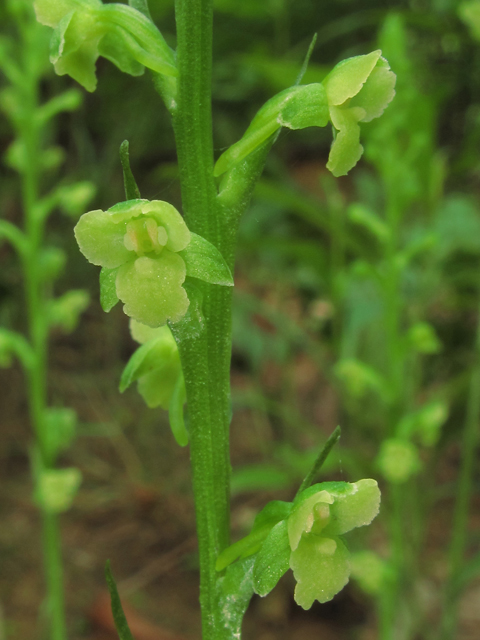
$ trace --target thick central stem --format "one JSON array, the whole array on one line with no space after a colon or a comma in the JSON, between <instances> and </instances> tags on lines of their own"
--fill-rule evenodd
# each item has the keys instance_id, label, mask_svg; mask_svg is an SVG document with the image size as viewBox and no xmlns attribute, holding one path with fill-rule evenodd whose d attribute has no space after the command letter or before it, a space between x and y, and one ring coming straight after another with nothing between
<instances>
[{"instance_id":1,"label":"thick central stem","mask_svg":"<svg viewBox=\"0 0 480 640\"><path fill-rule=\"evenodd\" d=\"M204 318L204 328L199 334L178 340L187 393L192 470L195 500L200 562L200 595L204 640L219 640L225 637L225 626L218 610L216 557L229 543L229 445L230 397L229 378L231 343L231 294L222 287L198 284L202 294L202 314ZM178 88L175 107L172 112L176 138L181 181L183 210L189 228L214 244L224 254L228 243L226 231L218 216L217 193L213 176L213 152L211 110L212 6L212 0L176 0Z\"/></svg>"}]
</instances>

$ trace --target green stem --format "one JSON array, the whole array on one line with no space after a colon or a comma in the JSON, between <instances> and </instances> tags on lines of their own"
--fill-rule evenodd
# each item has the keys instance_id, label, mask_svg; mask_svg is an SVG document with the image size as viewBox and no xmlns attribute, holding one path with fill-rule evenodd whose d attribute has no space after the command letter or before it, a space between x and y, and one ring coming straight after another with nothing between
<instances>
[{"instance_id":1,"label":"green stem","mask_svg":"<svg viewBox=\"0 0 480 640\"><path fill-rule=\"evenodd\" d=\"M392 398L387 417L388 437L394 436L396 427L402 411L403 356L399 349L401 344L400 331L400 300L399 296L400 278L397 260L398 244L398 229L400 214L400 209L397 204L394 190L390 186L386 214L390 232L384 256L386 271L383 294L384 304L388 377ZM380 622L380 631L382 640L392 640L392 629L400 629L399 611L402 606L402 586L406 572L403 565L406 549L404 525L404 504L402 487L390 484L390 538L392 545L392 557L393 571L391 577L386 585L381 612L384 617Z\"/></svg>"},{"instance_id":2,"label":"green stem","mask_svg":"<svg viewBox=\"0 0 480 640\"><path fill-rule=\"evenodd\" d=\"M45 564L45 570L47 586L47 593L48 613L52 640L65 640L67 636L65 623L63 585L63 576L61 555L60 551L61 547L57 515L43 511L42 515L43 519L43 544Z\"/></svg>"},{"instance_id":3,"label":"green stem","mask_svg":"<svg viewBox=\"0 0 480 640\"><path fill-rule=\"evenodd\" d=\"M200 597L204 640L220 640L225 634L217 599L217 573L215 569L216 556L229 544L229 454L230 390L229 379L231 344L231 291L223 287L204 285L202 289L205 330L192 339L179 338L179 346L186 386L190 431L191 458L199 545L200 573ZM225 255L230 243L225 223L218 217L217 192L213 176L213 152L211 108L212 0L176 0L178 86L176 107L172 111L178 154L184 214L189 228L210 241Z\"/></svg>"},{"instance_id":4,"label":"green stem","mask_svg":"<svg viewBox=\"0 0 480 640\"><path fill-rule=\"evenodd\" d=\"M39 106L38 92L39 78L35 71L37 65L32 63L32 56L37 56L38 52L34 46L37 40L31 38L31 31L39 28L33 19L31 23L23 25L24 55L24 73L21 84L15 88L23 96L25 116L18 127L18 135L26 151L25 169L22 175L22 197L25 219L26 250L22 255L24 275L29 338L33 356L31 364L27 369L30 417L43 468L51 467L47 446L45 415L47 403L47 372L48 326L45 287L39 267L44 235L44 218L38 215L37 205L39 198L41 144L39 126L34 116ZM66 640L66 629L64 607L61 550L60 546L58 520L56 516L43 510L43 552L51 640Z\"/></svg>"},{"instance_id":5,"label":"green stem","mask_svg":"<svg viewBox=\"0 0 480 640\"><path fill-rule=\"evenodd\" d=\"M469 515L469 508L472 492L475 467L475 462L479 438L480 404L480 307L479 307L476 339L475 346L475 359L471 375L465 424L462 441L462 458L453 518L452 534L449 553L449 577L445 592L445 601L443 611L441 640L446 640L455 637L458 613L458 594L455 586L457 582L459 574L464 566L464 559L467 540L467 531Z\"/></svg>"}]
</instances>

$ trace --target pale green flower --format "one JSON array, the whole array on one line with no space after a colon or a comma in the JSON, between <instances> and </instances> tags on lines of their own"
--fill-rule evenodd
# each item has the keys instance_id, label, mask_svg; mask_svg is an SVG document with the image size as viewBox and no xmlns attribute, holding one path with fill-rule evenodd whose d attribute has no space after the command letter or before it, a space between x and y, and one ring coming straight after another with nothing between
<instances>
[{"instance_id":1,"label":"pale green flower","mask_svg":"<svg viewBox=\"0 0 480 640\"><path fill-rule=\"evenodd\" d=\"M94 91L96 87L95 63L99 56L103 56L115 64L122 71L134 76L142 75L145 66L158 73L173 76L177 75L174 54L155 25L140 12L129 6L116 3L104 4L99 0L34 0L34 6L38 21L54 29L51 42L51 60L58 75L69 75L89 91Z\"/></svg>"},{"instance_id":2,"label":"pale green flower","mask_svg":"<svg viewBox=\"0 0 480 640\"><path fill-rule=\"evenodd\" d=\"M360 131L359 122L368 122L380 116L393 98L395 94L394 88L396 80L395 74L391 71L388 62L380 56L382 51L378 50L369 54L346 59L338 64L323 81L327 96L330 118L337 133L330 152L327 168L337 177L344 175L357 163L364 151L360 141Z\"/></svg>"},{"instance_id":3,"label":"pale green flower","mask_svg":"<svg viewBox=\"0 0 480 640\"><path fill-rule=\"evenodd\" d=\"M380 493L377 482L372 479L364 479L355 483L337 482L327 482L312 486L298 495L293 503L277 501L270 502L257 516L250 534L226 549L218 556L216 566L218 571L223 570L238 558L243 559L256 554L253 570L254 591L264 597L272 590L286 571L291 568L297 583L295 594L295 601L305 609L309 609L315 600L322 602L330 601L348 582L350 574L350 554L341 536L354 528L370 524L379 511Z\"/></svg>"},{"instance_id":4,"label":"pale green flower","mask_svg":"<svg viewBox=\"0 0 480 640\"><path fill-rule=\"evenodd\" d=\"M75 228L75 235L81 251L89 261L96 265L115 271L115 285L117 297L124 302L125 313L143 324L153 327L163 326L169 320L175 322L185 315L190 302L182 285L187 273L185 260L178 254L190 244L191 235L180 213L171 205L163 201L130 200L116 205L107 211L97 210L88 212L81 217Z\"/></svg>"},{"instance_id":5,"label":"pale green flower","mask_svg":"<svg viewBox=\"0 0 480 640\"><path fill-rule=\"evenodd\" d=\"M315 600L325 602L332 599L348 582L350 571L349 553L340 536L354 528L369 524L378 513L380 502L380 493L376 480L365 479L354 483L323 483L312 487L303 493L303 497L293 509L287 523L290 548L290 565L297 583L295 591L295 601L305 609L309 609Z\"/></svg>"},{"instance_id":6,"label":"pale green flower","mask_svg":"<svg viewBox=\"0 0 480 640\"><path fill-rule=\"evenodd\" d=\"M136 379L138 390L149 408L159 407L168 410L176 386L183 375L182 373L178 348L171 331L167 325L156 328L151 328L131 319L130 326L132 337L144 347L135 352L126 368L120 384L121 392Z\"/></svg>"}]
</instances>

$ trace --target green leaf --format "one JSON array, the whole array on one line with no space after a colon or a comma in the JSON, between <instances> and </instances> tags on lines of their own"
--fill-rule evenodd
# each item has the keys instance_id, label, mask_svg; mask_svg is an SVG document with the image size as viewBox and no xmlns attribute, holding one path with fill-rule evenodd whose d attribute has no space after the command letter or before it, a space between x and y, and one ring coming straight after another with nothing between
<instances>
[{"instance_id":1,"label":"green leaf","mask_svg":"<svg viewBox=\"0 0 480 640\"><path fill-rule=\"evenodd\" d=\"M39 123L43 124L58 114L65 111L74 111L82 104L82 95L81 91L75 88L72 88L52 98L38 107L35 115Z\"/></svg>"},{"instance_id":2,"label":"green leaf","mask_svg":"<svg viewBox=\"0 0 480 640\"><path fill-rule=\"evenodd\" d=\"M307 70L309 62L315 46L317 39L318 34L316 32L312 38L304 60L299 73L296 79L295 84L297 86L299 86Z\"/></svg>"},{"instance_id":3,"label":"green leaf","mask_svg":"<svg viewBox=\"0 0 480 640\"><path fill-rule=\"evenodd\" d=\"M118 268L108 269L110 268L103 267L100 272L99 280L100 282L100 302L102 309L106 312L108 312L118 303L119 299L116 293L116 279Z\"/></svg>"},{"instance_id":4,"label":"green leaf","mask_svg":"<svg viewBox=\"0 0 480 640\"><path fill-rule=\"evenodd\" d=\"M273 527L264 542L256 558L254 566L254 586L255 592L261 596L266 596L276 585L289 568L289 561L291 552L288 535L287 524L287 520L282 520Z\"/></svg>"},{"instance_id":5,"label":"green leaf","mask_svg":"<svg viewBox=\"0 0 480 640\"><path fill-rule=\"evenodd\" d=\"M281 520L285 519L290 513L292 507L291 503L279 501L272 501L256 516L252 530L250 534L237 542L231 545L218 556L216 566L217 571L221 571L227 566L232 563L238 558L245 558L258 552L261 547L263 542L273 527Z\"/></svg>"},{"instance_id":6,"label":"green leaf","mask_svg":"<svg viewBox=\"0 0 480 640\"><path fill-rule=\"evenodd\" d=\"M107 560L105 567L105 575L108 587L110 593L112 614L117 632L120 640L134 640L133 636L129 628L122 606L119 594L111 571L110 560Z\"/></svg>"},{"instance_id":7,"label":"green leaf","mask_svg":"<svg viewBox=\"0 0 480 640\"><path fill-rule=\"evenodd\" d=\"M256 553L261 547L262 543L268 534L270 528L266 527L256 531L229 546L218 555L216 563L216 570L221 571L230 565L239 558L246 558Z\"/></svg>"},{"instance_id":8,"label":"green leaf","mask_svg":"<svg viewBox=\"0 0 480 640\"><path fill-rule=\"evenodd\" d=\"M257 113L242 138L223 153L217 161L214 168L214 176L219 176L241 161L254 151L283 126L292 129L299 129L311 126L325 127L329 119L327 96L323 85L319 83L291 87L281 92L267 102Z\"/></svg>"},{"instance_id":9,"label":"green leaf","mask_svg":"<svg viewBox=\"0 0 480 640\"><path fill-rule=\"evenodd\" d=\"M179 375L178 377L172 393L169 405L169 421L173 436L178 444L183 447L187 445L189 440L188 432L185 425L184 416L184 406L186 399L186 392L184 379L183 375Z\"/></svg>"},{"instance_id":10,"label":"green leaf","mask_svg":"<svg viewBox=\"0 0 480 640\"><path fill-rule=\"evenodd\" d=\"M316 457L314 462L301 484L297 492L298 495L311 485L320 471L332 449L339 440L341 436L341 429L338 425L329 437Z\"/></svg>"},{"instance_id":11,"label":"green leaf","mask_svg":"<svg viewBox=\"0 0 480 640\"><path fill-rule=\"evenodd\" d=\"M12 361L12 356L14 355L19 359L26 370L28 370L34 366L35 356L33 351L29 343L24 336L16 332L1 328L0 329L0 367L7 367L11 365Z\"/></svg>"},{"instance_id":12,"label":"green leaf","mask_svg":"<svg viewBox=\"0 0 480 640\"><path fill-rule=\"evenodd\" d=\"M126 197L127 200L136 199L140 199L141 197L140 192L130 167L129 154L129 144L128 140L124 140L120 147L120 158L123 170L124 185Z\"/></svg>"},{"instance_id":13,"label":"green leaf","mask_svg":"<svg viewBox=\"0 0 480 640\"><path fill-rule=\"evenodd\" d=\"M280 521L286 519L290 514L292 510L292 503L276 500L270 502L259 512L255 518L254 523L252 528L252 532L262 529L267 526L267 527L271 528Z\"/></svg>"},{"instance_id":14,"label":"green leaf","mask_svg":"<svg viewBox=\"0 0 480 640\"><path fill-rule=\"evenodd\" d=\"M8 221L4 220L0 220L0 241L4 239L8 240L16 249L21 255L26 251L27 241L24 233L17 227Z\"/></svg>"},{"instance_id":15,"label":"green leaf","mask_svg":"<svg viewBox=\"0 0 480 640\"><path fill-rule=\"evenodd\" d=\"M224 640L238 640L241 636L241 629L243 617L254 592L253 585L253 570L254 558L247 558L229 566L226 570L225 575L218 580L218 607L223 616L225 627L225 631L221 633Z\"/></svg>"},{"instance_id":16,"label":"green leaf","mask_svg":"<svg viewBox=\"0 0 480 640\"><path fill-rule=\"evenodd\" d=\"M191 239L186 248L179 252L185 262L187 270L187 276L196 278L212 284L216 284L226 286L233 286L234 284L231 272L226 262L221 254L215 246L197 234L191 232Z\"/></svg>"},{"instance_id":17,"label":"green leaf","mask_svg":"<svg viewBox=\"0 0 480 640\"><path fill-rule=\"evenodd\" d=\"M348 207L348 214L349 220L358 225L361 226L373 235L380 243L385 243L389 240L390 234L390 230L383 220L382 220L372 211L362 204L358 203L354 203Z\"/></svg>"},{"instance_id":18,"label":"green leaf","mask_svg":"<svg viewBox=\"0 0 480 640\"><path fill-rule=\"evenodd\" d=\"M194 284L194 280L187 280L183 286L187 293L188 298L190 302L186 314L176 322L169 321L168 325L171 330L177 344L183 340L195 338L199 337L205 330L206 325L203 309L203 294L200 288Z\"/></svg>"}]
</instances>

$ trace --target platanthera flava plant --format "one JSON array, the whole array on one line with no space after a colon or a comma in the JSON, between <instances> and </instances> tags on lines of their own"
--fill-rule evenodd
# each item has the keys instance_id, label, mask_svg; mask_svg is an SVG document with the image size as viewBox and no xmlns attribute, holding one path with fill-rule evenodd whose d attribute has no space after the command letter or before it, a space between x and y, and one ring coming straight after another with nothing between
<instances>
[{"instance_id":1,"label":"platanthera flava plant","mask_svg":"<svg viewBox=\"0 0 480 640\"><path fill-rule=\"evenodd\" d=\"M300 85L303 69L296 86L288 88L262 106L242 138L214 162L211 113L212 0L176 0L177 49L173 52L151 20L146 0L131 0L129 6L115 3L104 5L98 0L35 0L38 21L53 28L50 57L58 73L70 75L91 92L96 87L95 62L102 55L127 74L140 75L147 67L170 115L176 139L182 194L183 217L170 203L142 199L129 168L124 146L122 153L127 200L106 211L91 211L81 218L75 231L79 247L89 261L101 267L101 303L107 311L120 299L132 321L132 334L142 345L129 362L120 383L122 390L136 380L148 405L168 408L176 441L190 446L199 545L203 638L210 640L239 639L242 617L254 592L266 596L289 567L297 580L296 601L305 608L332 598L349 580L349 555L341 536L356 527L370 523L378 511L380 496L375 480L313 485L315 473L310 473L292 503L272 502L258 516L250 536L230 547L229 508L229 427L231 415L229 379L231 344L231 301L236 233L240 216L245 211L269 150L281 129L333 125L334 139L327 166L335 176L345 175L361 157L360 124L380 116L394 95L395 76L379 50L338 63L322 83ZM113 602L119 600L109 574ZM188 422L182 419L186 400Z\"/></svg>"},{"instance_id":2,"label":"platanthera flava plant","mask_svg":"<svg viewBox=\"0 0 480 640\"><path fill-rule=\"evenodd\" d=\"M58 523L59 514L69 509L81 480L80 471L74 467L60 468L58 461L60 454L71 445L75 437L77 417L72 409L48 404L48 341L53 327L70 333L76 326L80 315L89 303L88 292L81 290L70 291L59 297L53 297L54 284L64 269L66 255L61 249L46 243L46 226L50 215L57 209L70 216L77 217L94 193L93 185L86 183L55 185L48 193L43 185L53 182L52 176L62 160L62 149L48 144L48 132L54 117L59 113L76 109L80 104L82 96L75 88L42 102L39 98L41 84L49 71L48 46L45 31L36 20L29 0L9 0L7 8L17 32L0 40L0 69L3 73L0 95L0 108L12 125L14 139L4 158L7 164L18 173L22 196L23 226L19 228L8 220L0 220L0 242L8 241L16 252L21 266L26 304L20 316L27 319L24 334L9 328L0 328L0 366L8 367L15 356L20 362L25 374L30 417L34 438L30 453L35 488L34 497L42 515L43 531L43 549L47 595L47 610L51 628L49 636L54 640L62 640L66 633L64 618L61 552Z\"/></svg>"}]
</instances>

